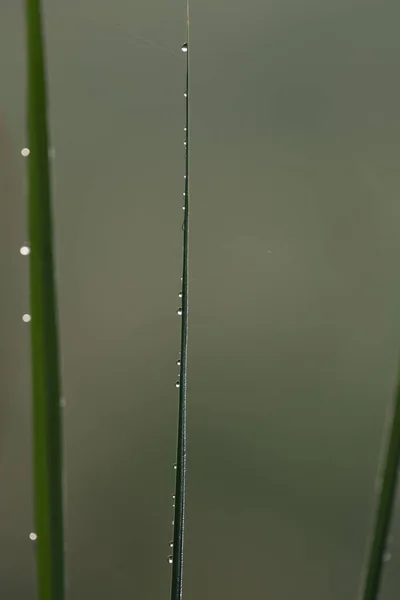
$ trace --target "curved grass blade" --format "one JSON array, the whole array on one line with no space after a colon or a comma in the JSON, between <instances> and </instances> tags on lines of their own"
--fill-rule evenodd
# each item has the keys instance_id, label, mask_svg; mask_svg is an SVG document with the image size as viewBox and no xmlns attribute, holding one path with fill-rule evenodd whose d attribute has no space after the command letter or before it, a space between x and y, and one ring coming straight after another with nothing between
<instances>
[{"instance_id":1,"label":"curved grass blade","mask_svg":"<svg viewBox=\"0 0 400 600\"><path fill-rule=\"evenodd\" d=\"M60 391L56 301L53 268L51 201L49 161L45 64L40 0L25 0L27 60L27 109L29 157L28 162L28 210L30 253L31 356L33 397L33 472L35 532L37 536L35 551L37 579L37 600L64 600L64 562L62 470L62 437L60 407Z\"/></svg>"},{"instance_id":2,"label":"curved grass blade","mask_svg":"<svg viewBox=\"0 0 400 600\"><path fill-rule=\"evenodd\" d=\"M366 565L362 580L362 586L359 598L363 600L376 600L379 594L384 562L384 556L387 549L387 542L396 493L400 454L400 381L397 385L394 407L392 411L387 446L378 481L381 480L376 509L372 534L368 552Z\"/></svg>"},{"instance_id":3,"label":"curved grass blade","mask_svg":"<svg viewBox=\"0 0 400 600\"><path fill-rule=\"evenodd\" d=\"M187 28L186 51L186 78L185 101L185 180L184 203L183 242L182 286L181 331L180 360L180 377L178 419L176 469L175 505L171 590L171 600L182 600L182 586L184 546L185 503L186 485L186 414L188 334L188 256L189 234L189 5L187 1Z\"/></svg>"}]
</instances>

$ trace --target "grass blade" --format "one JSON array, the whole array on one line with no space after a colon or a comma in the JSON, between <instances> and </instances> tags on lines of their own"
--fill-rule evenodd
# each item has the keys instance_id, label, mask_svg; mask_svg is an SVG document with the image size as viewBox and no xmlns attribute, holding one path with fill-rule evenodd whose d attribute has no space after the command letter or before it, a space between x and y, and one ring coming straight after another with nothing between
<instances>
[{"instance_id":1,"label":"grass blade","mask_svg":"<svg viewBox=\"0 0 400 600\"><path fill-rule=\"evenodd\" d=\"M397 386L394 407L392 411L386 453L382 462L382 471L379 475L380 483L377 503L371 540L369 545L366 565L362 580L362 586L359 598L363 600L376 600L379 594L384 562L384 556L387 549L387 542L396 493L400 453L400 381Z\"/></svg>"},{"instance_id":2,"label":"grass blade","mask_svg":"<svg viewBox=\"0 0 400 600\"><path fill-rule=\"evenodd\" d=\"M64 566L62 464L62 442L56 301L53 268L51 199L47 115L46 81L41 9L40 0L25 0L27 63L27 111L29 156L28 160L28 212L30 251L30 271L31 353L33 400L33 472L35 532L37 536L36 546L37 600L64 600Z\"/></svg>"},{"instance_id":3,"label":"grass blade","mask_svg":"<svg viewBox=\"0 0 400 600\"><path fill-rule=\"evenodd\" d=\"M180 360L180 376L177 443L175 500L174 529L171 589L171 600L182 600L182 588L184 544L185 503L186 485L186 410L187 376L188 326L188 256L189 234L189 5L187 1L187 28L186 51L186 77L185 100L185 181L184 204L183 243L182 288L182 309Z\"/></svg>"}]
</instances>

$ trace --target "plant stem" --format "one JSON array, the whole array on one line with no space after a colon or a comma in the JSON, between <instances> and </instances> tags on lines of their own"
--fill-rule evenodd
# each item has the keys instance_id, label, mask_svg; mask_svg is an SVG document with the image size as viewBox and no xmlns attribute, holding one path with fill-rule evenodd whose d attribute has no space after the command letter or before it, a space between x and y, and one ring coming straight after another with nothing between
<instances>
[{"instance_id":1,"label":"plant stem","mask_svg":"<svg viewBox=\"0 0 400 600\"><path fill-rule=\"evenodd\" d=\"M365 571L363 577L360 600L376 600L379 594L384 561L384 556L387 549L387 542L396 493L400 453L400 382L398 382L387 444L387 448L382 465L382 471L378 476L381 481L379 487L378 500L374 517L373 531L369 547Z\"/></svg>"},{"instance_id":2,"label":"plant stem","mask_svg":"<svg viewBox=\"0 0 400 600\"><path fill-rule=\"evenodd\" d=\"M28 210L30 253L31 356L33 399L33 472L35 533L37 534L36 548L37 600L64 600L64 555L62 465L62 432L60 408L60 388L56 300L53 267L51 200L48 135L45 63L40 0L25 0L27 51L27 109L29 157L28 162Z\"/></svg>"},{"instance_id":3,"label":"plant stem","mask_svg":"<svg viewBox=\"0 0 400 600\"><path fill-rule=\"evenodd\" d=\"M185 172L184 205L183 240L182 289L182 312L180 358L181 363L180 370L180 383L179 394L176 471L175 503L171 592L171 600L182 600L184 541L185 507L186 485L186 416L188 334L188 258L189 236L189 4L187 0L187 33L185 105Z\"/></svg>"}]
</instances>

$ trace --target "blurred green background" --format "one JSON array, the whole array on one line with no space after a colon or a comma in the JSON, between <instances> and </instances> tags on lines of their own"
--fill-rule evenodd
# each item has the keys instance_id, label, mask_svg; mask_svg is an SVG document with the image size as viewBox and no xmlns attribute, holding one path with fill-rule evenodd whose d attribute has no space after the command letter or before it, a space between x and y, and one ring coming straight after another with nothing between
<instances>
[{"instance_id":1,"label":"blurred green background","mask_svg":"<svg viewBox=\"0 0 400 600\"><path fill-rule=\"evenodd\" d=\"M188 413L188 483L184 598L194 600L269 598L276 600L355 600L373 505L374 484L387 408L392 400L400 348L400 119L400 68L399 3L392 0L247 0L191 1L191 266ZM181 0L113 0L46 0L45 7L54 163L54 196L65 414L69 596L72 600L127 598L154 600L169 597L168 543L171 535L177 396L175 386L180 321L176 314L180 279L183 174L184 80L185 3ZM29 327L20 318L28 309L27 260L18 253L26 238L25 163L19 151L25 146L24 22L21 1L3 0L0 5L0 372L0 597L6 600L34 599L31 497ZM395 600L400 590L400 511L393 523L393 536L381 600Z\"/></svg>"}]
</instances>

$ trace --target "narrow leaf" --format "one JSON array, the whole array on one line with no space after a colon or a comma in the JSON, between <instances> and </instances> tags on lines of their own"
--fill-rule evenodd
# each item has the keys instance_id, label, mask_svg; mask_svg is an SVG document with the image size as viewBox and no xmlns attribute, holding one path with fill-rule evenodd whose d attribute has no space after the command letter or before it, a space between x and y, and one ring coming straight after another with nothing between
<instances>
[{"instance_id":1,"label":"narrow leaf","mask_svg":"<svg viewBox=\"0 0 400 600\"><path fill-rule=\"evenodd\" d=\"M25 0L27 53L27 111L29 155L26 159L28 163L28 212L30 252L30 269L31 355L33 399L33 460L34 516L36 539L37 600L64 600L64 561L62 469L62 437L60 407L60 391L56 302L53 267L51 200L47 114L46 81L41 9L40 0Z\"/></svg>"},{"instance_id":2,"label":"narrow leaf","mask_svg":"<svg viewBox=\"0 0 400 600\"><path fill-rule=\"evenodd\" d=\"M359 600L377 600L380 590L385 554L387 550L388 536L396 493L400 453L400 381L397 386L394 406L392 410L388 436L386 450L378 478L378 496L371 539L369 544L366 564L362 579L362 585Z\"/></svg>"},{"instance_id":3,"label":"narrow leaf","mask_svg":"<svg viewBox=\"0 0 400 600\"><path fill-rule=\"evenodd\" d=\"M186 481L186 444L187 434L186 430L187 390L188 323L188 290L189 286L188 273L189 238L189 4L187 0L187 41L181 48L186 54L185 111L185 176L184 199L183 244L182 285L182 306L179 312L182 318L181 327L180 366L180 376L178 418L176 469L175 506L171 588L171 600L181 600L183 591L183 570Z\"/></svg>"}]
</instances>

